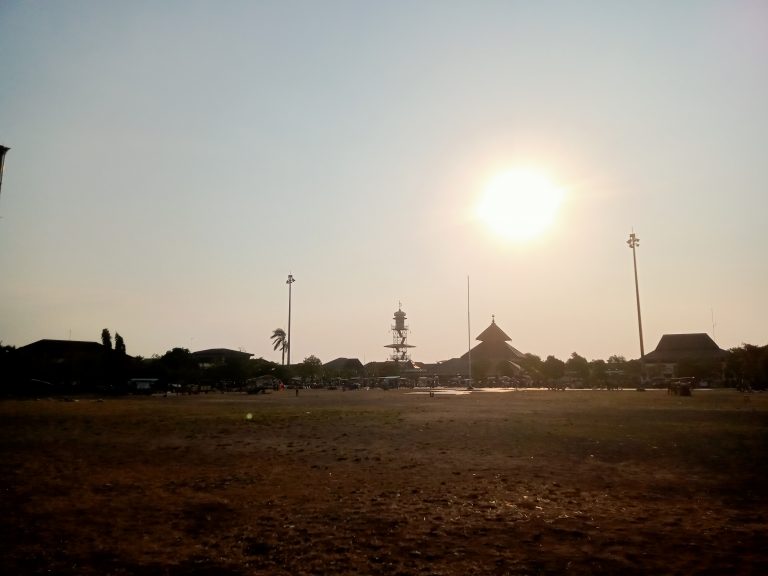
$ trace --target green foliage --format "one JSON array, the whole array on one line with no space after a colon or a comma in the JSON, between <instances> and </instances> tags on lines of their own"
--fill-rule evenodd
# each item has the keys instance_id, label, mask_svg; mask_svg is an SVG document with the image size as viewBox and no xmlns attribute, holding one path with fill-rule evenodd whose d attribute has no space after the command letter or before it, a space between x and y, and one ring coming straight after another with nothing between
<instances>
[{"instance_id":1,"label":"green foliage","mask_svg":"<svg viewBox=\"0 0 768 576\"><path fill-rule=\"evenodd\" d=\"M122 356L126 356L126 347L124 341L122 337L119 333L115 333L115 351L118 355Z\"/></svg>"},{"instance_id":2,"label":"green foliage","mask_svg":"<svg viewBox=\"0 0 768 576\"><path fill-rule=\"evenodd\" d=\"M521 366L526 373L530 376L535 383L540 383L545 377L545 372L544 363L539 356L529 353L525 355L525 359L521 362ZM512 374L504 374L510 376Z\"/></svg>"},{"instance_id":3,"label":"green foliage","mask_svg":"<svg viewBox=\"0 0 768 576\"><path fill-rule=\"evenodd\" d=\"M562 377L565 372L565 363L552 355L548 355L542 366L544 376L549 379L557 379Z\"/></svg>"},{"instance_id":4,"label":"green foliage","mask_svg":"<svg viewBox=\"0 0 768 576\"><path fill-rule=\"evenodd\" d=\"M159 370L159 376L168 382L183 383L191 383L199 378L199 369L197 363L189 350L185 348L176 347L166 353L157 360L157 367Z\"/></svg>"},{"instance_id":5,"label":"green foliage","mask_svg":"<svg viewBox=\"0 0 768 576\"><path fill-rule=\"evenodd\" d=\"M288 346L287 336L285 331L281 328L276 328L273 332L270 338L273 344L273 350L281 349L282 359L281 364L285 364L285 354L287 350Z\"/></svg>"},{"instance_id":6,"label":"green foliage","mask_svg":"<svg viewBox=\"0 0 768 576\"><path fill-rule=\"evenodd\" d=\"M565 364L565 368L567 371L572 373L583 381L586 381L589 377L590 372L588 360L575 352L573 352Z\"/></svg>"},{"instance_id":7,"label":"green foliage","mask_svg":"<svg viewBox=\"0 0 768 576\"><path fill-rule=\"evenodd\" d=\"M596 386L604 386L607 380L607 373L608 365L604 360L600 359L598 360L594 360L589 363L589 380L591 385Z\"/></svg>"},{"instance_id":8,"label":"green foliage","mask_svg":"<svg viewBox=\"0 0 768 576\"><path fill-rule=\"evenodd\" d=\"M302 379L309 380L313 380L319 376L322 368L322 363L320 359L314 355L310 355L304 359L304 361L296 366L296 372Z\"/></svg>"},{"instance_id":9,"label":"green foliage","mask_svg":"<svg viewBox=\"0 0 768 576\"><path fill-rule=\"evenodd\" d=\"M768 389L768 345L761 347L744 343L741 347L730 349L730 354L726 362L726 378L735 386L743 386L761 390Z\"/></svg>"}]
</instances>

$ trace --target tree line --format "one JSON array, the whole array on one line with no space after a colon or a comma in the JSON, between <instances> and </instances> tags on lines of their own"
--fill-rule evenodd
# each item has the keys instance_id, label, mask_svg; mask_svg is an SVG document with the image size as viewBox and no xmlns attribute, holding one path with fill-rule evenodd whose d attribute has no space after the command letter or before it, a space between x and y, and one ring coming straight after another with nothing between
<instances>
[{"instance_id":1,"label":"tree line","mask_svg":"<svg viewBox=\"0 0 768 576\"><path fill-rule=\"evenodd\" d=\"M38 386L55 385L64 390L90 392L123 390L130 378L155 378L166 384L205 384L215 387L241 387L250 379L266 376L288 383L293 377L308 381L341 377L366 376L351 370L326 370L318 356L308 355L301 363L285 366L285 354L290 344L283 329L275 329L270 337L274 350L281 350L282 361L278 363L263 359L231 358L214 365L201 365L187 348L175 347L162 354L147 358L128 356L125 339L116 331L114 337L106 327L102 332L98 355L74 359L70 362L34 363L17 355L15 347L0 345L0 378L4 392ZM571 377L590 387L605 387L619 379L619 385L638 381L643 369L640 360L629 360L617 354L606 359L589 360L575 352L564 361L552 355L542 358L533 354L526 354L520 365L531 385L544 385L548 382ZM754 390L768 389L768 346L743 345L730 350L724 366L725 385ZM494 366L482 359L472 364L473 378L479 381L495 373L514 377L521 374L508 365ZM683 362L678 365L678 376L707 377L712 367ZM396 369L375 376L397 375Z\"/></svg>"}]
</instances>

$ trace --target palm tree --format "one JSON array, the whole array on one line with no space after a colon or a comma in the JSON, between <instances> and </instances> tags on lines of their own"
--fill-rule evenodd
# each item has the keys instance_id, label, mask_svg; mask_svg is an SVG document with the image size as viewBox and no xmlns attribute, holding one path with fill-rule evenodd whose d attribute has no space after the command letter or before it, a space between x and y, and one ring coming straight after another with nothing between
<instances>
[{"instance_id":1,"label":"palm tree","mask_svg":"<svg viewBox=\"0 0 768 576\"><path fill-rule=\"evenodd\" d=\"M286 333L282 328L274 329L272 336L270 337L273 343L273 349L276 350L280 347L282 354L282 360L281 364L285 365L285 353L288 347L288 343Z\"/></svg>"}]
</instances>

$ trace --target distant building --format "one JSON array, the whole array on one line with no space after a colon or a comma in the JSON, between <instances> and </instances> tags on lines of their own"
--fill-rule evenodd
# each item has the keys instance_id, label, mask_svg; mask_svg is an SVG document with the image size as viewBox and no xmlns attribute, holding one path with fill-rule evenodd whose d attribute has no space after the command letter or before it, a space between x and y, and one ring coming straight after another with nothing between
<instances>
[{"instance_id":1,"label":"distant building","mask_svg":"<svg viewBox=\"0 0 768 576\"><path fill-rule=\"evenodd\" d=\"M201 367L216 366L226 365L240 361L247 361L254 355L250 353L223 348L216 348L198 351L191 354Z\"/></svg>"},{"instance_id":2,"label":"distant building","mask_svg":"<svg viewBox=\"0 0 768 576\"><path fill-rule=\"evenodd\" d=\"M655 350L645 355L643 359L649 373L667 377L694 376L709 377L721 377L728 354L726 350L721 349L707 333L690 333L688 334L666 334L662 336Z\"/></svg>"},{"instance_id":3,"label":"distant building","mask_svg":"<svg viewBox=\"0 0 768 576\"><path fill-rule=\"evenodd\" d=\"M88 341L58 340L53 339L43 339L18 348L15 353L26 357L61 363L72 360L74 358L90 358L98 357L104 352L105 348L101 343Z\"/></svg>"},{"instance_id":4,"label":"distant building","mask_svg":"<svg viewBox=\"0 0 768 576\"><path fill-rule=\"evenodd\" d=\"M31 379L47 382L54 386L77 386L81 388L97 384L104 379L106 363L104 358L111 350L96 342L46 339L42 339L16 349L12 355L18 380Z\"/></svg>"},{"instance_id":5,"label":"distant building","mask_svg":"<svg viewBox=\"0 0 768 576\"><path fill-rule=\"evenodd\" d=\"M364 372L363 364L356 358L344 358L342 357L328 362L323 365L323 370L326 376L335 377L348 378L361 376Z\"/></svg>"},{"instance_id":6,"label":"distant building","mask_svg":"<svg viewBox=\"0 0 768 576\"><path fill-rule=\"evenodd\" d=\"M517 372L521 371L520 363L525 359L525 355L508 343L511 339L495 322L495 317L492 317L492 323L475 338L481 343L471 349L471 360L474 372L480 368L486 377ZM426 366L429 372L437 375L446 376L459 374L466 377L469 373L469 364L470 350L459 357Z\"/></svg>"},{"instance_id":7,"label":"distant building","mask_svg":"<svg viewBox=\"0 0 768 576\"><path fill-rule=\"evenodd\" d=\"M364 367L365 376L375 378L399 376L408 378L416 376L424 372L424 364L410 360L404 361L397 361L390 360L386 361L376 361L368 362Z\"/></svg>"}]
</instances>

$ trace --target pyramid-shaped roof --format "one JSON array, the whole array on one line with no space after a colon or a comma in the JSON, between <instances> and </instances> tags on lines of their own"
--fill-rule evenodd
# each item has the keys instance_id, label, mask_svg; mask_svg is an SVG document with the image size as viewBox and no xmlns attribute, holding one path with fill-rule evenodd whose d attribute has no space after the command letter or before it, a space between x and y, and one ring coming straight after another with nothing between
<instances>
[{"instance_id":1,"label":"pyramid-shaped roof","mask_svg":"<svg viewBox=\"0 0 768 576\"><path fill-rule=\"evenodd\" d=\"M644 360L649 363L677 362L685 360L723 359L729 354L720 348L707 333L689 333L687 334L667 334L663 335L655 350L645 355Z\"/></svg>"},{"instance_id":2,"label":"pyramid-shaped roof","mask_svg":"<svg viewBox=\"0 0 768 576\"><path fill-rule=\"evenodd\" d=\"M475 339L484 342L504 342L512 340L507 334L496 325L495 318L492 318L492 323Z\"/></svg>"},{"instance_id":3,"label":"pyramid-shaped roof","mask_svg":"<svg viewBox=\"0 0 768 576\"><path fill-rule=\"evenodd\" d=\"M482 359L494 362L507 361L518 362L524 359L524 354L506 342L512 340L495 322L495 317L491 323L476 339L481 342L471 350L473 361ZM469 351L460 358L464 359L468 357Z\"/></svg>"}]
</instances>

